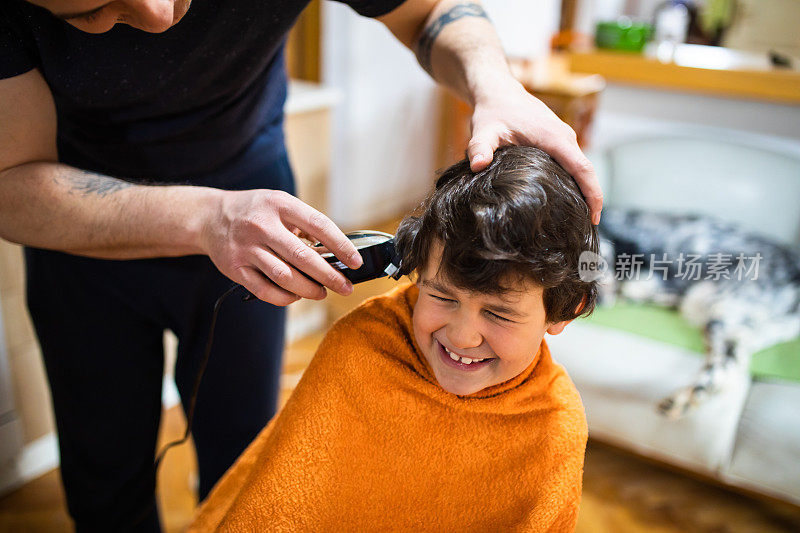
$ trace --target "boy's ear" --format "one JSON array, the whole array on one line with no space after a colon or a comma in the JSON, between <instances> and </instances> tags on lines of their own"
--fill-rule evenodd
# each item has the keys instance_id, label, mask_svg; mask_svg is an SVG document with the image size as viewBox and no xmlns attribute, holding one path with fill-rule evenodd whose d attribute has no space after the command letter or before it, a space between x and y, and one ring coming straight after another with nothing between
<instances>
[{"instance_id":1,"label":"boy's ear","mask_svg":"<svg viewBox=\"0 0 800 533\"><path fill-rule=\"evenodd\" d=\"M576 308L575 313L576 315L580 313L584 308L586 304L587 300L587 296L585 295L584 295L581 300L579 304Z\"/></svg>"},{"instance_id":2,"label":"boy's ear","mask_svg":"<svg viewBox=\"0 0 800 533\"><path fill-rule=\"evenodd\" d=\"M556 335L562 332L564 329L572 320L568 320L551 324L546 331L548 333L552 335ZM576 308L575 312L576 314L580 313L583 309L588 298L584 295L581 301Z\"/></svg>"},{"instance_id":3,"label":"boy's ear","mask_svg":"<svg viewBox=\"0 0 800 533\"><path fill-rule=\"evenodd\" d=\"M564 329L572 320L565 321L557 322L552 324L547 328L546 332L552 335L556 335L562 332Z\"/></svg>"}]
</instances>

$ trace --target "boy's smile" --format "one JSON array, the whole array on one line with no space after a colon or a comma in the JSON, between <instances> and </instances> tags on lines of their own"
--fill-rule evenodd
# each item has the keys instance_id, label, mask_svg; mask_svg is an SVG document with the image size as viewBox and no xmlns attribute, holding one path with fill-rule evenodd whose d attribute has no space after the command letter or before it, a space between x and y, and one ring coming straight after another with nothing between
<instances>
[{"instance_id":1,"label":"boy's smile","mask_svg":"<svg viewBox=\"0 0 800 533\"><path fill-rule=\"evenodd\" d=\"M451 365L455 368L459 368L465 370L475 370L479 368L484 364L488 364L494 357L487 356L483 357L468 357L454 350L449 349L437 340L442 356L447 364Z\"/></svg>"},{"instance_id":2,"label":"boy's smile","mask_svg":"<svg viewBox=\"0 0 800 533\"><path fill-rule=\"evenodd\" d=\"M438 274L442 249L437 243L432 249L428 263L418 278L419 296L413 312L414 335L418 344L442 388L456 395L468 395L514 378L529 366L538 352L544 333L559 334L569 321L547 324L542 288L528 281L513 283L511 291L500 294L477 293L457 288Z\"/></svg>"}]
</instances>

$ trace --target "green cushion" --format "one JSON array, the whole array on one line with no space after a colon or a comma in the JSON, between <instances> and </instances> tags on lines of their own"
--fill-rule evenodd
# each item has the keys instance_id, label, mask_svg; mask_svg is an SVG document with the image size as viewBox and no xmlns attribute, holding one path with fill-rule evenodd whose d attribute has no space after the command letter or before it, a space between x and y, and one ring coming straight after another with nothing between
<instances>
[{"instance_id":1,"label":"green cushion","mask_svg":"<svg viewBox=\"0 0 800 533\"><path fill-rule=\"evenodd\" d=\"M702 356L705 352L705 344L702 331L688 323L677 311L652 305L629 303L617 303L614 307L598 307L590 317L582 319L585 323L617 329L642 336L650 339L679 347ZM795 381L800 382L800 338L772 346L754 354L750 367L751 374L754 378L767 380L774 379Z\"/></svg>"}]
</instances>

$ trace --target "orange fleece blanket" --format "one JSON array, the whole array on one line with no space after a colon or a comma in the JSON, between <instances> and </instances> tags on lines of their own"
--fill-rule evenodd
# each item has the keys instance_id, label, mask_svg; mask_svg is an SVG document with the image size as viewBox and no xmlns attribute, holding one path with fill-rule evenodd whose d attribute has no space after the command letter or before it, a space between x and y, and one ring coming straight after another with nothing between
<instances>
[{"instance_id":1,"label":"orange fleece blanket","mask_svg":"<svg viewBox=\"0 0 800 533\"><path fill-rule=\"evenodd\" d=\"M574 530L581 492L587 426L579 395L562 367L554 363L544 341L534 362L518 377L468 396L459 397L441 389L413 337L412 312L418 293L415 285L407 285L366 301L332 327L283 410L266 427L219 482L202 505L189 531L570 531Z\"/></svg>"}]
</instances>

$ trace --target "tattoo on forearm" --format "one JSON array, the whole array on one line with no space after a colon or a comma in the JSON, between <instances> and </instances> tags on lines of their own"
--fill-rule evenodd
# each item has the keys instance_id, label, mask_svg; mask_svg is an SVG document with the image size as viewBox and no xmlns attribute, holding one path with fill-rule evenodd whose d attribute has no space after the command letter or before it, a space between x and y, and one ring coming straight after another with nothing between
<instances>
[{"instance_id":1,"label":"tattoo on forearm","mask_svg":"<svg viewBox=\"0 0 800 533\"><path fill-rule=\"evenodd\" d=\"M80 194L84 196L94 194L103 197L113 194L122 189L132 186L133 184L124 180L86 171L80 171L69 176L70 190L71 193Z\"/></svg>"},{"instance_id":2,"label":"tattoo on forearm","mask_svg":"<svg viewBox=\"0 0 800 533\"><path fill-rule=\"evenodd\" d=\"M418 40L417 49L417 56L421 66L428 72L432 74L431 53L434 41L445 26L459 19L466 17L476 17L488 19L488 17L482 6L473 2L465 2L454 6L440 16L424 28Z\"/></svg>"}]
</instances>

